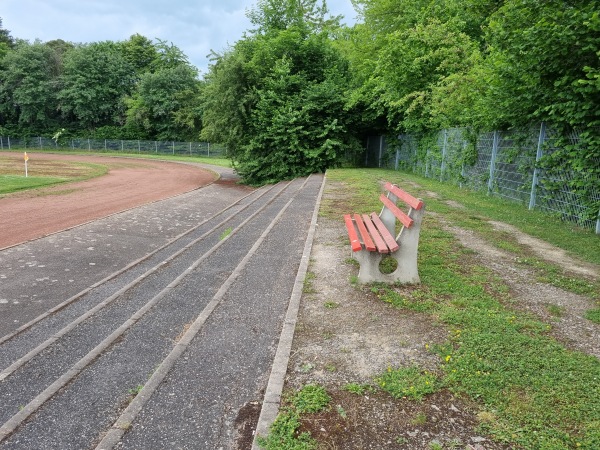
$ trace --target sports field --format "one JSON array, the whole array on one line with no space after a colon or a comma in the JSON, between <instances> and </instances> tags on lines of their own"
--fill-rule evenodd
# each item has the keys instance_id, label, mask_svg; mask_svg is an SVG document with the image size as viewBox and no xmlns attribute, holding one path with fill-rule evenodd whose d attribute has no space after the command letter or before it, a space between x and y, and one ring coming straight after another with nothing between
<instances>
[{"instance_id":1,"label":"sports field","mask_svg":"<svg viewBox=\"0 0 600 450\"><path fill-rule=\"evenodd\" d=\"M124 210L192 190L212 182L216 175L210 171L192 165L150 160L138 160L98 156L64 155L41 153L28 153L28 176L25 178L25 162L23 153L0 153L0 229L5 230L0 236L0 249L43 236Z\"/></svg>"}]
</instances>

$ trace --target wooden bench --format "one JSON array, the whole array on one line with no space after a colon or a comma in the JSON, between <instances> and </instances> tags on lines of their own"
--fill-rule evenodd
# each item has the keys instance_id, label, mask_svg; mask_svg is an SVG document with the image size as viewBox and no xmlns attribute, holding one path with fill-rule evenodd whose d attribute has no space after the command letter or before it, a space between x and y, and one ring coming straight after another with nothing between
<instances>
[{"instance_id":1,"label":"wooden bench","mask_svg":"<svg viewBox=\"0 0 600 450\"><path fill-rule=\"evenodd\" d=\"M423 201L412 196L397 186L388 182L384 185L387 195L381 194L380 199L383 204L382 213L344 215L345 222L353 254L360 264L358 279L359 283L367 283L377 281L416 284L420 282L417 266L417 257L420 228L424 210ZM397 261L397 268L391 273L385 274L380 271L380 264L384 256L391 256ZM408 213L403 212L396 204L400 200L409 207ZM396 218L403 227L395 238L396 226Z\"/></svg>"}]
</instances>

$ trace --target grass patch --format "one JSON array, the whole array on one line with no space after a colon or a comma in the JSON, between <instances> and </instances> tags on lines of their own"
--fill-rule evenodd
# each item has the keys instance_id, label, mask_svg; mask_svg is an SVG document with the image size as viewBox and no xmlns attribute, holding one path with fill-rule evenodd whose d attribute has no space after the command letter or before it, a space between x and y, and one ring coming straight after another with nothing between
<instances>
[{"instance_id":1,"label":"grass patch","mask_svg":"<svg viewBox=\"0 0 600 450\"><path fill-rule=\"evenodd\" d=\"M592 280L584 278L579 278L564 274L558 265L543 261L538 258L528 256L526 257L517 257L517 261L521 264L525 265L535 270L537 275L537 280L543 283L549 284L574 293L579 295L586 296L594 300L600 300L600 280Z\"/></svg>"},{"instance_id":2,"label":"grass patch","mask_svg":"<svg viewBox=\"0 0 600 450\"><path fill-rule=\"evenodd\" d=\"M267 437L258 437L258 443L260 447L269 450L279 450L283 449L296 450L308 450L317 448L317 442L306 432L300 432L301 416L305 414L311 414L319 412L323 410L329 406L330 398L324 388L318 385L309 384L285 400L285 404L280 413L269 429L269 433Z\"/></svg>"},{"instance_id":3,"label":"grass patch","mask_svg":"<svg viewBox=\"0 0 600 450\"><path fill-rule=\"evenodd\" d=\"M549 304L545 307L551 315L557 318L559 318L563 316L565 308L558 305L553 304Z\"/></svg>"},{"instance_id":4,"label":"grass patch","mask_svg":"<svg viewBox=\"0 0 600 450\"><path fill-rule=\"evenodd\" d=\"M388 368L386 373L376 378L376 381L380 388L387 392L395 398L405 398L420 401L427 395L433 393L437 390L438 382L436 375L426 370L421 370L416 366L402 368L396 369Z\"/></svg>"},{"instance_id":5,"label":"grass patch","mask_svg":"<svg viewBox=\"0 0 600 450\"><path fill-rule=\"evenodd\" d=\"M316 292L313 283L316 277L315 273L313 272L308 271L305 276L305 278L303 284L303 293L307 294L311 294Z\"/></svg>"},{"instance_id":6,"label":"grass patch","mask_svg":"<svg viewBox=\"0 0 600 450\"><path fill-rule=\"evenodd\" d=\"M394 272L397 268L398 266L396 259L390 256L386 256L384 257L383 257L379 265L379 270L384 274L390 274Z\"/></svg>"},{"instance_id":7,"label":"grass patch","mask_svg":"<svg viewBox=\"0 0 600 450\"><path fill-rule=\"evenodd\" d=\"M565 448L600 449L600 361L588 355L566 349L547 334L551 326L523 312L513 311L508 287L485 267L478 265L472 252L463 249L435 215L426 214L420 240L419 264L422 285L409 289L386 285L373 285L372 290L383 300L397 307L427 314L450 329L452 335L447 342L432 347L441 359L442 375L437 381L415 367L388 371L376 380L381 388L391 385L390 395L411 397L413 391L422 391L425 379L434 386L442 386L459 395L466 395L480 404L489 419L481 422L481 430L497 440L518 448L560 449ZM491 242L523 258L528 258L527 251L508 234L495 230L488 221L495 220L508 223L527 233L551 243L593 263L600 263L600 239L592 233L561 222L545 214L527 211L521 206L411 175L381 170L332 170L327 173L328 180L344 182L351 197L349 212L377 211L381 180L386 180L409 186L409 193L426 198L426 191L435 191L439 197L425 199L427 211L439 213L445 222L473 230ZM561 268L532 259L538 274L554 284L593 298L597 295L597 283L563 274ZM447 200L459 202L467 208L459 210L448 205ZM588 318L599 318L596 309L588 312ZM324 205L333 212L336 205Z\"/></svg>"},{"instance_id":8,"label":"grass patch","mask_svg":"<svg viewBox=\"0 0 600 450\"><path fill-rule=\"evenodd\" d=\"M585 315L585 318L595 323L600 324L600 308L594 308L596 309L588 310Z\"/></svg>"},{"instance_id":9,"label":"grass patch","mask_svg":"<svg viewBox=\"0 0 600 450\"><path fill-rule=\"evenodd\" d=\"M24 190L33 189L65 182L68 179L55 177L28 177L12 175L0 175L0 195Z\"/></svg>"}]
</instances>

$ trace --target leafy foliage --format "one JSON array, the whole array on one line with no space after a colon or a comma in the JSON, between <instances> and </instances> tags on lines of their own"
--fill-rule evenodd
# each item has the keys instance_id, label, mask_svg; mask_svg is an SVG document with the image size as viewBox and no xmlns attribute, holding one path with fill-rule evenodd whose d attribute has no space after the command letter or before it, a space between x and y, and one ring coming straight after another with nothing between
<instances>
[{"instance_id":1,"label":"leafy foliage","mask_svg":"<svg viewBox=\"0 0 600 450\"><path fill-rule=\"evenodd\" d=\"M259 9L251 14L252 21L261 21L255 33L238 42L230 52L217 56L207 80L203 136L226 144L240 174L246 182L253 184L269 183L322 171L339 163L341 156L349 149L357 148L349 129L352 117L345 110L345 87L349 79L349 66L332 44L326 31L317 31L325 22L313 18L324 11L315 8L315 1L306 3L312 10L302 10L303 2L284 2L285 9L269 2L261 2Z\"/></svg>"},{"instance_id":2,"label":"leafy foliage","mask_svg":"<svg viewBox=\"0 0 600 450\"><path fill-rule=\"evenodd\" d=\"M76 45L59 39L44 43L37 41L32 44L23 40L13 41L0 24L0 126L3 134L27 136L32 134L52 136L60 129L63 136L73 136L84 133L88 136L98 138L162 139L171 140L196 139L201 127L202 103L197 70L189 64L187 56L173 44L158 40L154 42L138 34L132 35L128 41L114 43L110 41Z\"/></svg>"},{"instance_id":3,"label":"leafy foliage","mask_svg":"<svg viewBox=\"0 0 600 450\"><path fill-rule=\"evenodd\" d=\"M132 92L134 85L133 68L119 51L119 47L115 43L107 41L85 45L81 45L66 53L62 78L62 88L58 95L61 110L66 117L78 122L79 126L85 129L93 129L99 126L122 122L125 112L124 97Z\"/></svg>"},{"instance_id":4,"label":"leafy foliage","mask_svg":"<svg viewBox=\"0 0 600 450\"><path fill-rule=\"evenodd\" d=\"M0 110L4 119L26 128L32 132L38 132L43 129L48 122L56 123L58 116L58 103L57 92L60 85L60 76L61 70L60 61L56 51L51 47L37 42L33 44L24 41L20 41L13 50L6 55L3 61L6 69L0 72Z\"/></svg>"},{"instance_id":5,"label":"leafy foliage","mask_svg":"<svg viewBox=\"0 0 600 450\"><path fill-rule=\"evenodd\" d=\"M181 65L152 72L143 73L133 95L127 99L127 120L129 125L139 131L138 135L163 140L173 139L182 140L195 138L193 130L199 128L196 124L200 122L200 110L184 113L186 108L199 108L198 94L199 84L196 71L187 65ZM181 123L175 119L176 115L181 118ZM184 117L185 113L190 115Z\"/></svg>"}]
</instances>

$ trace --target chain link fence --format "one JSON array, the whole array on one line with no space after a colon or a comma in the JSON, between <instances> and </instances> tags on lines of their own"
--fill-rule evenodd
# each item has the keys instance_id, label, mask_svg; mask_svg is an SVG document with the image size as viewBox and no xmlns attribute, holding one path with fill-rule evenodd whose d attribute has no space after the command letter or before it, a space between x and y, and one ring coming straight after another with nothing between
<instances>
[{"instance_id":1,"label":"chain link fence","mask_svg":"<svg viewBox=\"0 0 600 450\"><path fill-rule=\"evenodd\" d=\"M9 150L13 149L26 150L43 150L58 149L84 151L150 154L163 155L195 156L212 157L227 157L227 149L222 145L205 142L148 141L140 140L83 139L79 138L54 140L49 138L40 137L17 138L6 136L0 136L0 150Z\"/></svg>"},{"instance_id":2,"label":"chain link fence","mask_svg":"<svg viewBox=\"0 0 600 450\"><path fill-rule=\"evenodd\" d=\"M443 130L434 135L399 135L397 141L388 142L382 137L369 137L364 164L370 167L392 168L396 170L405 170L442 181L449 182L522 203L530 209L536 208L550 213L583 227L594 229L600 235L600 181L595 174L588 175L585 185L592 187L583 192L572 188L575 175L571 169L563 168L551 170L540 168L539 160L557 151L562 137L541 124L540 128L502 132L498 131L473 135L470 130L458 128ZM576 145L580 139L578 133L572 133L566 140L567 144Z\"/></svg>"}]
</instances>

